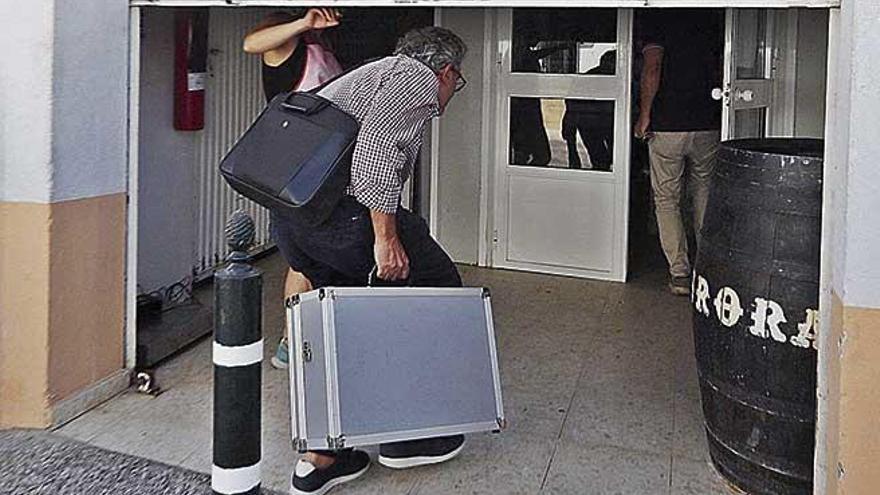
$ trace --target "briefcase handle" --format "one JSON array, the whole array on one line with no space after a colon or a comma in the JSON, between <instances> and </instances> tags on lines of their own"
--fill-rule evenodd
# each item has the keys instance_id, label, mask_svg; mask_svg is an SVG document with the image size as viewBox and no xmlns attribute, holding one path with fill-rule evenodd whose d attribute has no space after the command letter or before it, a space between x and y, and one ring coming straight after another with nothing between
<instances>
[{"instance_id":1,"label":"briefcase handle","mask_svg":"<svg viewBox=\"0 0 880 495\"><path fill-rule=\"evenodd\" d=\"M319 111L328 106L331 103L326 99L314 94L306 92L292 92L282 101L281 106L286 109L302 113L306 115L310 115Z\"/></svg>"}]
</instances>

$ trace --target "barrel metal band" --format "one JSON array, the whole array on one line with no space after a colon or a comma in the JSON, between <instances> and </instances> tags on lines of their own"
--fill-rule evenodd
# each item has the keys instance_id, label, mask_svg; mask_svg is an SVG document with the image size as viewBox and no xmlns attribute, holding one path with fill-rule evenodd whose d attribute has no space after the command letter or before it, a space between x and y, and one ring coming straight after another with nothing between
<instances>
[{"instance_id":1,"label":"barrel metal band","mask_svg":"<svg viewBox=\"0 0 880 495\"><path fill-rule=\"evenodd\" d=\"M215 365L223 367L238 367L247 366L262 362L263 358L263 340L261 339L256 342L247 345L239 346L226 346L213 341L213 361Z\"/></svg>"},{"instance_id":2,"label":"barrel metal band","mask_svg":"<svg viewBox=\"0 0 880 495\"><path fill-rule=\"evenodd\" d=\"M214 492L222 494L239 494L251 490L261 484L261 460L253 465L239 468L224 468L214 465L212 467L211 487Z\"/></svg>"}]
</instances>

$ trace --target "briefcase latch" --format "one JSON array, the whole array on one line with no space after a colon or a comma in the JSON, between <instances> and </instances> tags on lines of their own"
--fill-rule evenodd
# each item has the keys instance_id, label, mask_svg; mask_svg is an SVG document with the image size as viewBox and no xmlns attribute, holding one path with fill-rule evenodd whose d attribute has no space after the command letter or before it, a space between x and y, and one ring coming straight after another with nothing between
<instances>
[{"instance_id":1,"label":"briefcase latch","mask_svg":"<svg viewBox=\"0 0 880 495\"><path fill-rule=\"evenodd\" d=\"M302 351L302 355L304 362L310 362L312 359L312 351L309 342L305 341L303 342Z\"/></svg>"}]
</instances>

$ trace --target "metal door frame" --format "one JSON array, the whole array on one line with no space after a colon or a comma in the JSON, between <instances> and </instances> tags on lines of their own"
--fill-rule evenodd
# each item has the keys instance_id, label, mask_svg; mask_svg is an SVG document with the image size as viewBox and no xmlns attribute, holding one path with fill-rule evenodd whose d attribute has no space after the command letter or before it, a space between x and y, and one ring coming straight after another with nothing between
<instances>
[{"instance_id":1,"label":"metal door frame","mask_svg":"<svg viewBox=\"0 0 880 495\"><path fill-rule=\"evenodd\" d=\"M565 81L584 76L561 74L521 74L511 77L511 38L513 9L509 8L495 11L495 39L490 53L494 58L494 90L492 118L494 122L494 149L485 165L491 172L493 179L490 183L492 212L487 223L488 265L492 267L624 282L627 271L629 188L631 140L631 78L633 9L617 8L617 71L615 77L594 81L602 88L602 94L591 99L615 101L615 135L614 167L610 173L582 170L575 172L562 169L515 167L516 175L548 178L563 177L567 180L613 183L615 187L613 258L611 271L605 271L548 265L511 261L507 259L506 228L508 209L505 200L510 167L508 154L509 134L509 112L507 100L509 90L528 83L514 83L511 89L511 79L545 78L551 87L527 91L514 91L522 96L532 96L558 98L564 91Z\"/></svg>"},{"instance_id":2,"label":"metal door frame","mask_svg":"<svg viewBox=\"0 0 880 495\"><path fill-rule=\"evenodd\" d=\"M735 128L736 110L763 109L764 124L764 136L771 134L772 119L770 113L774 103L774 58L776 54L776 24L778 13L772 8L751 9L766 12L766 24L764 28L765 47L763 63L764 77L759 79L736 79L736 59L734 44L737 38L737 22L740 8L726 8L725 13L725 40L723 65L724 81L721 137L722 141L730 139ZM744 99L744 92L752 92L752 100Z\"/></svg>"}]
</instances>

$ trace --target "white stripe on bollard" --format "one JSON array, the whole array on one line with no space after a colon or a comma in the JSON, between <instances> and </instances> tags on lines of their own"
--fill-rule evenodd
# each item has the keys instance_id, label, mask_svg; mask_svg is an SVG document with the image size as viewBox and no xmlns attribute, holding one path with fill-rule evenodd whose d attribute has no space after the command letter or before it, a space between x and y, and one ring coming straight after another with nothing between
<instances>
[{"instance_id":1,"label":"white stripe on bollard","mask_svg":"<svg viewBox=\"0 0 880 495\"><path fill-rule=\"evenodd\" d=\"M251 344L240 346L225 346L213 341L213 363L218 366L225 367L237 367L246 366L261 362L263 359L263 339Z\"/></svg>"},{"instance_id":2,"label":"white stripe on bollard","mask_svg":"<svg viewBox=\"0 0 880 495\"><path fill-rule=\"evenodd\" d=\"M252 489L261 483L261 461L255 464L247 467L230 469L222 468L212 464L212 471L211 486L213 491L223 494L238 494L246 492Z\"/></svg>"}]
</instances>

